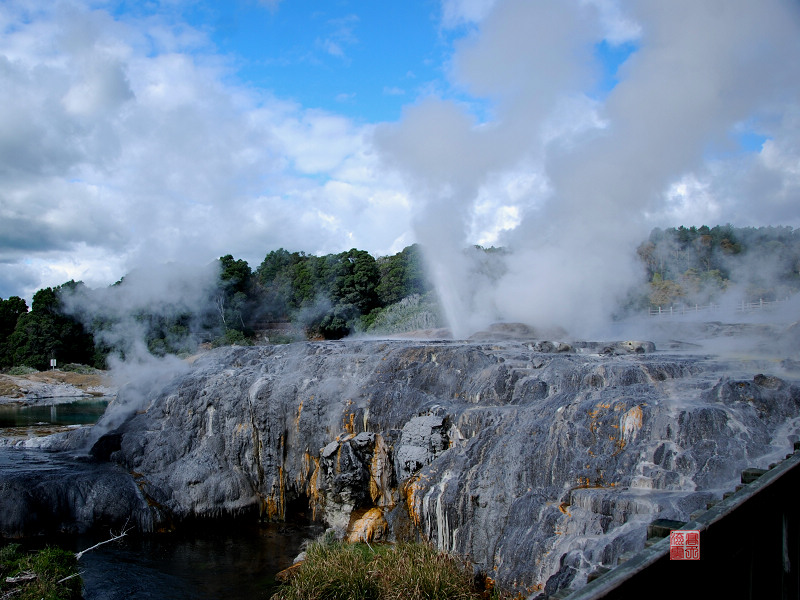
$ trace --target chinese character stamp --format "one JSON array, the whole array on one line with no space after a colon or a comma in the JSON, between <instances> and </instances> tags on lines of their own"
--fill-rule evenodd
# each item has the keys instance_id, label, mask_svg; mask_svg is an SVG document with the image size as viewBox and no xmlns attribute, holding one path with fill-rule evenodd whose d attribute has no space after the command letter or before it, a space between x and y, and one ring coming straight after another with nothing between
<instances>
[{"instance_id":1,"label":"chinese character stamp","mask_svg":"<svg viewBox=\"0 0 800 600\"><path fill-rule=\"evenodd\" d=\"M674 530L670 532L670 560L700 560L700 538L699 531L695 530Z\"/></svg>"}]
</instances>

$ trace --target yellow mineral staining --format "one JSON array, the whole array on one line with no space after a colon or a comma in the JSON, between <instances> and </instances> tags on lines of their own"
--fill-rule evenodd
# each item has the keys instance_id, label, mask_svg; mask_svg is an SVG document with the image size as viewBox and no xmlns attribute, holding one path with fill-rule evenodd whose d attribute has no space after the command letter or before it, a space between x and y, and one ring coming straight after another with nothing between
<instances>
[{"instance_id":1,"label":"yellow mineral staining","mask_svg":"<svg viewBox=\"0 0 800 600\"><path fill-rule=\"evenodd\" d=\"M265 498L265 511L267 520L271 521L280 515L280 508L278 504L275 500L273 496Z\"/></svg>"},{"instance_id":2,"label":"yellow mineral staining","mask_svg":"<svg viewBox=\"0 0 800 600\"><path fill-rule=\"evenodd\" d=\"M383 511L379 508L372 507L361 515L357 515L355 511L351 517L351 522L348 535L348 542L367 542L380 540L385 536L388 531L388 525L383 515Z\"/></svg>"},{"instance_id":3,"label":"yellow mineral staining","mask_svg":"<svg viewBox=\"0 0 800 600\"><path fill-rule=\"evenodd\" d=\"M630 408L620 416L618 422L606 423L609 428L617 431L607 434L608 440L615 443L617 448L613 455L619 454L629 442L633 440L636 434L642 428L643 417L642 404ZM599 403L594 410L589 412L590 421L589 428L597 442L598 432L604 424L600 419L601 410L611 408L611 403ZM619 413L626 409L625 403L614 403L613 411ZM588 450L589 456L597 456L592 451Z\"/></svg>"},{"instance_id":4,"label":"yellow mineral staining","mask_svg":"<svg viewBox=\"0 0 800 600\"><path fill-rule=\"evenodd\" d=\"M633 406L621 417L619 427L622 433L622 441L631 441L635 436L637 432L641 429L643 421L643 412L641 406Z\"/></svg>"},{"instance_id":5,"label":"yellow mineral staining","mask_svg":"<svg viewBox=\"0 0 800 600\"><path fill-rule=\"evenodd\" d=\"M570 506L568 502L562 502L558 507L561 513L567 515L567 516L571 516L570 512L569 511L569 506Z\"/></svg>"},{"instance_id":6,"label":"yellow mineral staining","mask_svg":"<svg viewBox=\"0 0 800 600\"><path fill-rule=\"evenodd\" d=\"M382 437L376 433L374 448L370 466L370 473L369 490L372 501L376 506L385 507L393 506L394 501L390 487L390 471L389 450Z\"/></svg>"},{"instance_id":7,"label":"yellow mineral staining","mask_svg":"<svg viewBox=\"0 0 800 600\"><path fill-rule=\"evenodd\" d=\"M303 404L304 404L302 400L300 400L297 411L297 415L295 419L295 425L296 429L299 429L299 424L301 417L303 408ZM313 396L311 396L311 400L313 400Z\"/></svg>"},{"instance_id":8,"label":"yellow mineral staining","mask_svg":"<svg viewBox=\"0 0 800 600\"><path fill-rule=\"evenodd\" d=\"M355 430L355 422L356 414L353 412L343 415L343 429L350 434L354 434Z\"/></svg>"},{"instance_id":9,"label":"yellow mineral staining","mask_svg":"<svg viewBox=\"0 0 800 600\"><path fill-rule=\"evenodd\" d=\"M283 520L285 517L285 501L284 478L284 471L282 467L279 467L279 478L278 482L277 499L274 487L272 494L265 499L266 509L266 515L268 520Z\"/></svg>"},{"instance_id":10,"label":"yellow mineral staining","mask_svg":"<svg viewBox=\"0 0 800 600\"><path fill-rule=\"evenodd\" d=\"M405 486L407 510L412 521L417 528L421 527L422 520L422 516L419 511L419 506L421 506L421 500L416 497L423 489L423 483L419 476L414 476L408 480Z\"/></svg>"},{"instance_id":11,"label":"yellow mineral staining","mask_svg":"<svg viewBox=\"0 0 800 600\"><path fill-rule=\"evenodd\" d=\"M317 521L317 509L321 503L318 487L318 480L320 468L318 459L314 458L315 467L308 481L307 491L307 495L309 499L309 503L312 513L312 520Z\"/></svg>"}]
</instances>

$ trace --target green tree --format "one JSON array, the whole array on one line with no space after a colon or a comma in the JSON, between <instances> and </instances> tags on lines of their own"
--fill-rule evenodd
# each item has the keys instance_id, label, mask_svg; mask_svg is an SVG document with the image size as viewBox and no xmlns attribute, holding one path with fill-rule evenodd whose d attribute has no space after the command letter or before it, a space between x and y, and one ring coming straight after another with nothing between
<instances>
[{"instance_id":1,"label":"green tree","mask_svg":"<svg viewBox=\"0 0 800 600\"><path fill-rule=\"evenodd\" d=\"M219 258L221 266L220 279L226 290L231 290L235 293L238 292L247 293L251 285L252 272L247 262L241 259L236 260L229 254Z\"/></svg>"},{"instance_id":2,"label":"green tree","mask_svg":"<svg viewBox=\"0 0 800 600\"><path fill-rule=\"evenodd\" d=\"M423 259L419 245L415 244L405 248L395 255L378 259L377 264L379 271L379 282L376 289L381 307L398 302L404 298L414 294L423 294L432 289L424 274Z\"/></svg>"},{"instance_id":3,"label":"green tree","mask_svg":"<svg viewBox=\"0 0 800 600\"><path fill-rule=\"evenodd\" d=\"M339 262L337 275L334 286L333 295L338 304L351 305L362 314L366 314L378 305L378 296L376 290L379 280L379 272L374 258L367 252L354 248L338 255Z\"/></svg>"},{"instance_id":4,"label":"green tree","mask_svg":"<svg viewBox=\"0 0 800 600\"><path fill-rule=\"evenodd\" d=\"M215 300L215 304L224 334L231 330L237 330L243 337L251 331L254 310L256 303L256 282L252 272L247 262L241 259L237 260L230 253L220 258L220 272L218 288Z\"/></svg>"},{"instance_id":5,"label":"green tree","mask_svg":"<svg viewBox=\"0 0 800 600\"><path fill-rule=\"evenodd\" d=\"M77 320L63 313L59 292L74 291L81 283L72 281L56 288L44 288L34 293L31 311L20 316L13 332L8 338L8 352L14 365L24 365L42 370L48 367L51 359L57 359L59 363L71 362L92 364L95 358L93 338Z\"/></svg>"},{"instance_id":6,"label":"green tree","mask_svg":"<svg viewBox=\"0 0 800 600\"><path fill-rule=\"evenodd\" d=\"M7 367L13 365L13 355L8 340L9 336L13 333L18 321L21 316L27 313L28 309L26 302L21 297L13 296L6 300L0 299L0 367Z\"/></svg>"},{"instance_id":7,"label":"green tree","mask_svg":"<svg viewBox=\"0 0 800 600\"><path fill-rule=\"evenodd\" d=\"M256 274L261 284L265 286L270 286L279 277L284 276L293 265L299 260L300 256L298 253L291 253L281 247L278 250L270 251L257 269Z\"/></svg>"}]
</instances>

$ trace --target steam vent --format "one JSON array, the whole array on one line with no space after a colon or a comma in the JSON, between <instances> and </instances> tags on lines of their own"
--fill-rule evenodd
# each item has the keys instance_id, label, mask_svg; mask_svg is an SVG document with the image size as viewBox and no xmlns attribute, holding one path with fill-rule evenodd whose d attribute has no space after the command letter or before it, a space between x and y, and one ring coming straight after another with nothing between
<instances>
[{"instance_id":1,"label":"steam vent","mask_svg":"<svg viewBox=\"0 0 800 600\"><path fill-rule=\"evenodd\" d=\"M511 339L492 341L467 342L372 340L223 348L208 352L138 405L122 389L115 408L87 436L70 435L52 444L88 447L110 474L70 496L77 506L44 516L41 487L28 480L2 480L1 529L7 534L31 533L44 526L79 529L123 518L105 505L102 496L125 497L126 512L145 530L167 529L186 519L236 515L281 521L304 517L324 524L350 540L422 539L464 556L499 585L534 599L582 588L591 574L645 548L649 525L658 518L685 522L735 488L745 468L765 468L788 453L800 438L800 389L796 362L755 358L755 351L742 359L685 349L689 344L631 341L603 343ZM778 344L778 337L766 335L762 343Z\"/></svg>"}]
</instances>

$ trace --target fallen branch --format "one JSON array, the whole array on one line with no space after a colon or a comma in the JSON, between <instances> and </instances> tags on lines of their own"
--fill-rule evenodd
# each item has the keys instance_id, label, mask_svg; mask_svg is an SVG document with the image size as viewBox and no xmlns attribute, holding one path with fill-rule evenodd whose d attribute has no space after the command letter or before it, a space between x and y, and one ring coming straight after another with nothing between
<instances>
[{"instance_id":1,"label":"fallen branch","mask_svg":"<svg viewBox=\"0 0 800 600\"><path fill-rule=\"evenodd\" d=\"M30 572L24 572L19 575L11 577L6 577L5 582L13 584L25 582L34 580L38 578L37 574Z\"/></svg>"},{"instance_id":2,"label":"fallen branch","mask_svg":"<svg viewBox=\"0 0 800 600\"><path fill-rule=\"evenodd\" d=\"M69 580L73 578L78 577L83 575L82 571L73 574L65 577L61 579L55 583L60 584Z\"/></svg>"},{"instance_id":3,"label":"fallen branch","mask_svg":"<svg viewBox=\"0 0 800 600\"><path fill-rule=\"evenodd\" d=\"M18 587L20 588L16 588L12 589L0 596L0 600L6 600L17 594L22 592L24 588Z\"/></svg>"},{"instance_id":4,"label":"fallen branch","mask_svg":"<svg viewBox=\"0 0 800 600\"><path fill-rule=\"evenodd\" d=\"M125 536L133 527L126 528L128 521L126 521L125 525L122 530L119 534L114 534L113 531L110 531L111 538L98 543L75 554L76 559L80 560L82 556L88 552L93 550L105 544L112 542L117 541Z\"/></svg>"}]
</instances>

